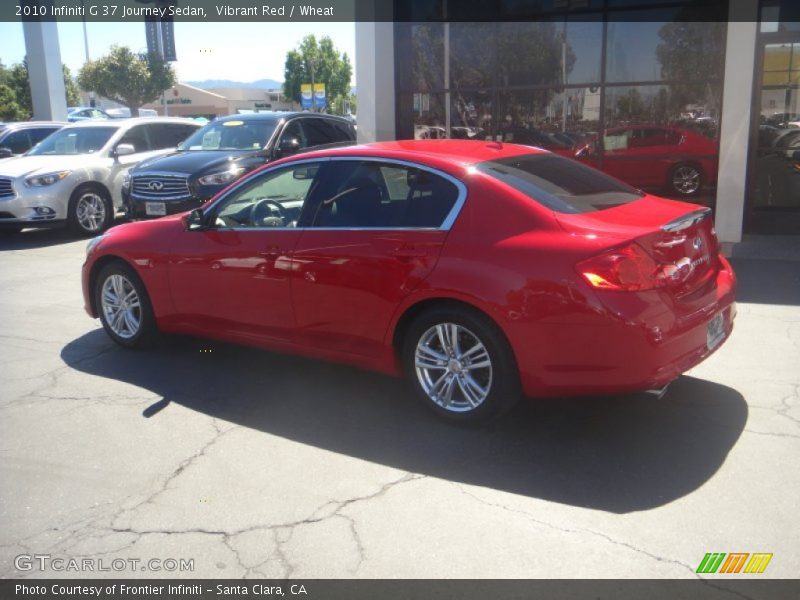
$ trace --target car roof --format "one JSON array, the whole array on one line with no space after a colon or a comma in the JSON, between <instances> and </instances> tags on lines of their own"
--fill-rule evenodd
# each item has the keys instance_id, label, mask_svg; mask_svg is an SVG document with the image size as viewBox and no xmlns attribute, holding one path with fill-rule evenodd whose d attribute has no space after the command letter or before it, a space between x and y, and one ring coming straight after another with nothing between
<instances>
[{"instance_id":1,"label":"car roof","mask_svg":"<svg viewBox=\"0 0 800 600\"><path fill-rule=\"evenodd\" d=\"M68 124L67 122L49 121L29 121L25 122L0 122L0 129L21 129L28 128L51 127L62 127Z\"/></svg>"},{"instance_id":2,"label":"car roof","mask_svg":"<svg viewBox=\"0 0 800 600\"><path fill-rule=\"evenodd\" d=\"M537 147L490 141L440 139L438 140L406 140L387 142L380 142L307 152L302 154L303 159L332 156L363 156L392 158L398 160L414 160L440 165L462 166L519 155L548 153L547 151Z\"/></svg>"},{"instance_id":3,"label":"car roof","mask_svg":"<svg viewBox=\"0 0 800 600\"><path fill-rule=\"evenodd\" d=\"M105 127L116 127L114 128L129 127L137 124L154 123L174 123L200 125L200 124L190 119L181 117L130 117L132 118L112 119L95 119L75 122L69 124L64 128Z\"/></svg>"},{"instance_id":4,"label":"car roof","mask_svg":"<svg viewBox=\"0 0 800 600\"><path fill-rule=\"evenodd\" d=\"M339 120L350 124L350 121L340 116L321 113L314 113L306 111L261 111L263 112L248 113L229 115L217 118L214 122L219 121L239 120L246 121L271 121L299 117L319 117Z\"/></svg>"}]
</instances>

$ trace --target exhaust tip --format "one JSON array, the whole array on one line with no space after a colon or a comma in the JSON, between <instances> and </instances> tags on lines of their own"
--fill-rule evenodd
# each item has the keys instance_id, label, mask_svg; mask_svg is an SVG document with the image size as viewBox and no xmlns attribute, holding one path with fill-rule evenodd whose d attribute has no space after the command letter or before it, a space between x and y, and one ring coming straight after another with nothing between
<instances>
[{"instance_id":1,"label":"exhaust tip","mask_svg":"<svg viewBox=\"0 0 800 600\"><path fill-rule=\"evenodd\" d=\"M671 383L671 382L660 388L651 389L645 390L642 393L648 397L655 400L661 399L666 393Z\"/></svg>"}]
</instances>

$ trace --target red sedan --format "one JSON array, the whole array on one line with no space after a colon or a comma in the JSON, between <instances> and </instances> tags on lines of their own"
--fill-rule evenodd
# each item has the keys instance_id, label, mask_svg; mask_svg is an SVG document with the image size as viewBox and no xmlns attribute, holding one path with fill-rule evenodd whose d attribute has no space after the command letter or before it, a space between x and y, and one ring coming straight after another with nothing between
<instances>
[{"instance_id":1,"label":"red sedan","mask_svg":"<svg viewBox=\"0 0 800 600\"><path fill-rule=\"evenodd\" d=\"M735 276L719 249L708 209L644 194L593 169L545 151L510 144L449 140L389 142L312 152L276 162L237 181L199 209L179 215L119 226L90 242L83 271L85 306L115 342L127 347L144 345L159 331L198 335L347 363L407 378L419 397L441 416L474 421L502 413L521 396L604 394L661 388L715 351L731 332L735 313Z\"/></svg>"},{"instance_id":2,"label":"red sedan","mask_svg":"<svg viewBox=\"0 0 800 600\"><path fill-rule=\"evenodd\" d=\"M716 141L688 129L653 125L637 125L606 130L602 140L603 148L602 171L638 187L664 189L669 194L684 198L698 195L706 185L712 185L716 182L718 163L718 149ZM575 157L594 167L599 167L599 154L596 140L579 147L575 153Z\"/></svg>"}]
</instances>

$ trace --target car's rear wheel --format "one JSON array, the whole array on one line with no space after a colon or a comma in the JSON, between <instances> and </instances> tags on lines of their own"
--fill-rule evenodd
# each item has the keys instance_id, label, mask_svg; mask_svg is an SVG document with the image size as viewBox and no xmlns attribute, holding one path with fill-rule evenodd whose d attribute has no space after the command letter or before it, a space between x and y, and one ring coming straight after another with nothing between
<instances>
[{"instance_id":1,"label":"car's rear wheel","mask_svg":"<svg viewBox=\"0 0 800 600\"><path fill-rule=\"evenodd\" d=\"M668 182L669 191L684 197L690 197L698 194L703 184L703 174L701 169L696 165L689 163L683 163L677 165L671 169Z\"/></svg>"},{"instance_id":2,"label":"car's rear wheel","mask_svg":"<svg viewBox=\"0 0 800 600\"><path fill-rule=\"evenodd\" d=\"M519 376L511 348L500 329L485 316L475 311L460 307L443 307L426 311L413 322L404 338L403 359L408 380L423 403L439 415L451 420L472 422L483 421L503 414L517 402L520 395Z\"/></svg>"},{"instance_id":3,"label":"car's rear wheel","mask_svg":"<svg viewBox=\"0 0 800 600\"><path fill-rule=\"evenodd\" d=\"M110 227L114 217L113 205L106 191L97 185L88 185L77 189L72 195L69 205L68 222L72 230L79 235L98 235Z\"/></svg>"},{"instance_id":4,"label":"car's rear wheel","mask_svg":"<svg viewBox=\"0 0 800 600\"><path fill-rule=\"evenodd\" d=\"M103 267L96 280L94 293L96 306L104 329L115 342L127 348L142 347L150 343L157 333L157 329L151 303L144 285L132 268L122 262L113 262Z\"/></svg>"}]
</instances>

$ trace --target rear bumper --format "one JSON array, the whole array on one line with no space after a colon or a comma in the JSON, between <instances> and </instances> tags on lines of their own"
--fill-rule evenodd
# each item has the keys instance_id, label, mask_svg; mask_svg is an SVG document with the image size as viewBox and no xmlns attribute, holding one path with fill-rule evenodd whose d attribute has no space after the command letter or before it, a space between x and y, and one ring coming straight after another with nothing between
<instances>
[{"instance_id":1,"label":"rear bumper","mask_svg":"<svg viewBox=\"0 0 800 600\"><path fill-rule=\"evenodd\" d=\"M665 300L661 293L629 294L617 292L609 299L604 298L605 311L579 323L550 324L539 327L539 335L549 340L549 345L537 353L515 346L524 392L531 396L601 395L642 391L661 388L706 359L724 344L731 334L736 315L735 292L735 277L728 263L724 262L718 274L692 302L678 306ZM709 323L721 314L724 334L721 340L709 349L708 342Z\"/></svg>"}]
</instances>

